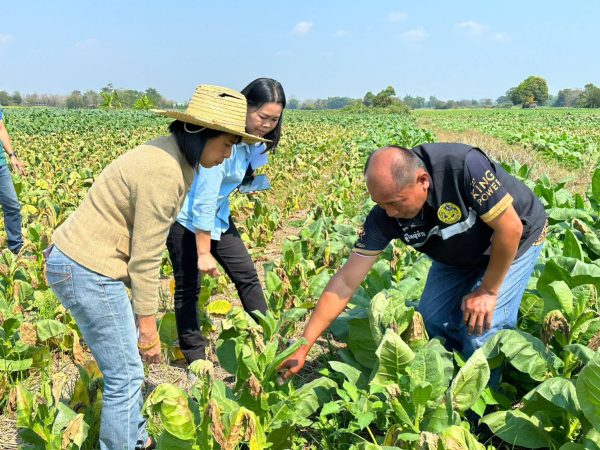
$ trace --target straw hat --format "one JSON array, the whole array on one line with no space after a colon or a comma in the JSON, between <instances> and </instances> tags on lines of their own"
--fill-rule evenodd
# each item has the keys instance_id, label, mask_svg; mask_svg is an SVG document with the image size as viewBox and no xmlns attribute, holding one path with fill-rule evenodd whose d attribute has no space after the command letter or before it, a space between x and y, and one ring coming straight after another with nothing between
<instances>
[{"instance_id":1,"label":"straw hat","mask_svg":"<svg viewBox=\"0 0 600 450\"><path fill-rule=\"evenodd\" d=\"M243 94L234 90L223 87L210 85L198 85L185 111L169 110L151 110L155 113L200 126L241 136L246 143L267 142L271 141L245 132L247 107L247 101Z\"/></svg>"}]
</instances>

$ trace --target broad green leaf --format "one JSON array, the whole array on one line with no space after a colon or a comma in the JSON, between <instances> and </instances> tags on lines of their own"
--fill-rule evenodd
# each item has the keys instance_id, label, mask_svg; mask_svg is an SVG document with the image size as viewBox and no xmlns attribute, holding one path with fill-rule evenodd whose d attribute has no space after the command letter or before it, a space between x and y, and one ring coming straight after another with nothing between
<instances>
[{"instance_id":1,"label":"broad green leaf","mask_svg":"<svg viewBox=\"0 0 600 450\"><path fill-rule=\"evenodd\" d=\"M580 372L576 381L576 392L582 409L585 416L595 429L600 432L600 353L596 353L594 357Z\"/></svg>"},{"instance_id":2,"label":"broad green leaf","mask_svg":"<svg viewBox=\"0 0 600 450\"><path fill-rule=\"evenodd\" d=\"M596 431L596 430L592 428L584 435L583 442L585 450L600 450L600 432Z\"/></svg>"},{"instance_id":3,"label":"broad green leaf","mask_svg":"<svg viewBox=\"0 0 600 450\"><path fill-rule=\"evenodd\" d=\"M290 356L301 346L307 344L306 339L302 337L297 341L283 351L274 359L272 361L266 368L264 374L264 380L268 380L274 375L281 364Z\"/></svg>"},{"instance_id":4,"label":"broad green leaf","mask_svg":"<svg viewBox=\"0 0 600 450\"><path fill-rule=\"evenodd\" d=\"M593 359L596 353L595 351L581 344L571 344L564 347L564 350L570 352L577 357L578 360L585 366L591 359Z\"/></svg>"},{"instance_id":5,"label":"broad green leaf","mask_svg":"<svg viewBox=\"0 0 600 450\"><path fill-rule=\"evenodd\" d=\"M348 321L349 330L348 345L354 356L359 363L369 368L374 367L377 361L376 353L377 347L371 331L370 324L368 318L364 318L362 319L352 319Z\"/></svg>"},{"instance_id":6,"label":"broad green leaf","mask_svg":"<svg viewBox=\"0 0 600 450\"><path fill-rule=\"evenodd\" d=\"M574 298L570 288L564 281L554 281L540 290L544 303L543 315L545 315L549 312L555 310L559 310L568 317L571 317L573 310L573 304Z\"/></svg>"},{"instance_id":7,"label":"broad green leaf","mask_svg":"<svg viewBox=\"0 0 600 450\"><path fill-rule=\"evenodd\" d=\"M487 385L490 375L490 370L485 356L482 349L478 349L467 361L465 365L459 370L450 387L453 408L459 411L463 412L469 409L477 400Z\"/></svg>"},{"instance_id":8,"label":"broad green leaf","mask_svg":"<svg viewBox=\"0 0 600 450\"><path fill-rule=\"evenodd\" d=\"M216 345L216 353L218 357L220 366L228 372L233 375L237 374L238 364L236 350L236 339L218 339Z\"/></svg>"},{"instance_id":9,"label":"broad green leaf","mask_svg":"<svg viewBox=\"0 0 600 450\"><path fill-rule=\"evenodd\" d=\"M14 360L0 359L0 372L18 372L23 371L28 369L32 366L33 362L33 358L25 358L27 359Z\"/></svg>"},{"instance_id":10,"label":"broad green leaf","mask_svg":"<svg viewBox=\"0 0 600 450\"><path fill-rule=\"evenodd\" d=\"M412 387L411 392L411 399L413 404L422 406L428 402L431 397L432 391L432 385L426 382L421 384L418 384Z\"/></svg>"},{"instance_id":11,"label":"broad green leaf","mask_svg":"<svg viewBox=\"0 0 600 450\"><path fill-rule=\"evenodd\" d=\"M516 330L501 330L482 346L483 352L488 359L493 359L502 354L510 364L518 370L527 374L535 380L540 381L544 380L549 373L556 372L563 363L554 354L547 350L543 342L531 335L525 332Z\"/></svg>"},{"instance_id":12,"label":"broad green leaf","mask_svg":"<svg viewBox=\"0 0 600 450\"><path fill-rule=\"evenodd\" d=\"M547 215L550 223L564 222L570 220L574 218L580 219L586 222L593 222L593 218L585 211L573 208L557 208L551 208L546 210Z\"/></svg>"},{"instance_id":13,"label":"broad green leaf","mask_svg":"<svg viewBox=\"0 0 600 450\"><path fill-rule=\"evenodd\" d=\"M600 204L600 169L596 169L592 176L591 189L592 196L597 203L598 204Z\"/></svg>"},{"instance_id":14,"label":"broad green leaf","mask_svg":"<svg viewBox=\"0 0 600 450\"><path fill-rule=\"evenodd\" d=\"M390 301L384 293L380 292L372 298L368 311L369 322L372 336L375 343L377 346L381 342L384 332L387 328L391 320L390 315Z\"/></svg>"},{"instance_id":15,"label":"broad green leaf","mask_svg":"<svg viewBox=\"0 0 600 450\"><path fill-rule=\"evenodd\" d=\"M162 424L167 432L182 440L194 440L195 436L195 426L192 412L189 408L187 395L179 388L171 384L160 384L148 397L144 405L144 411L150 414L155 413L159 415Z\"/></svg>"},{"instance_id":16,"label":"broad green leaf","mask_svg":"<svg viewBox=\"0 0 600 450\"><path fill-rule=\"evenodd\" d=\"M411 385L421 384L427 382L432 386L432 399L437 399L441 397L448 387L450 379L446 377L444 363L441 355L428 347L420 350L415 354L415 358L412 360L407 368L407 372L410 376L410 381Z\"/></svg>"},{"instance_id":17,"label":"broad green leaf","mask_svg":"<svg viewBox=\"0 0 600 450\"><path fill-rule=\"evenodd\" d=\"M273 416L267 429L271 426L277 426L277 422L286 423L293 422L307 418L316 412L321 405L331 401L337 385L334 381L325 377L320 377L304 385L293 393L289 398L282 401L272 407L271 412ZM274 410L279 413L273 414Z\"/></svg>"},{"instance_id":18,"label":"broad green leaf","mask_svg":"<svg viewBox=\"0 0 600 450\"><path fill-rule=\"evenodd\" d=\"M558 449L561 450L591 450L589 449L588 449L584 446L583 445L571 442L569 442L564 444Z\"/></svg>"},{"instance_id":19,"label":"broad green leaf","mask_svg":"<svg viewBox=\"0 0 600 450\"><path fill-rule=\"evenodd\" d=\"M17 410L17 419L16 424L18 428L26 428L31 426L32 422L32 418L34 403L34 399L32 394L25 388L20 384L16 386Z\"/></svg>"},{"instance_id":20,"label":"broad green leaf","mask_svg":"<svg viewBox=\"0 0 600 450\"><path fill-rule=\"evenodd\" d=\"M376 351L377 363L372 372L371 383L383 386L392 383L398 383L399 376L404 372L404 368L411 362L414 357L414 353L406 343L401 339L399 335L389 328L384 335L380 344Z\"/></svg>"},{"instance_id":21,"label":"broad green leaf","mask_svg":"<svg viewBox=\"0 0 600 450\"><path fill-rule=\"evenodd\" d=\"M448 401L448 404L441 403L436 408L427 410L421 422L421 430L428 431L434 433L440 433L444 430L453 425L458 425L461 421L459 414L453 410Z\"/></svg>"},{"instance_id":22,"label":"broad green leaf","mask_svg":"<svg viewBox=\"0 0 600 450\"><path fill-rule=\"evenodd\" d=\"M532 449L543 448L552 448L556 445L551 436L536 417L529 416L516 409L511 411L500 411L484 416L481 421L489 426L493 433L499 437L508 444Z\"/></svg>"},{"instance_id":23,"label":"broad green leaf","mask_svg":"<svg viewBox=\"0 0 600 450\"><path fill-rule=\"evenodd\" d=\"M173 346L178 337L175 314L174 312L167 312L160 320L158 331L160 337L161 343L168 348Z\"/></svg>"},{"instance_id":24,"label":"broad green leaf","mask_svg":"<svg viewBox=\"0 0 600 450\"><path fill-rule=\"evenodd\" d=\"M585 255L582 248L581 244L577 238L571 230L567 228L565 231L565 238L563 244L563 256L575 258L583 261Z\"/></svg>"},{"instance_id":25,"label":"broad green leaf","mask_svg":"<svg viewBox=\"0 0 600 450\"><path fill-rule=\"evenodd\" d=\"M444 369L444 384L448 385L452 379L454 375L454 365L453 356L452 352L448 351L441 342L438 338L433 338L428 341L422 350L432 350L436 353L441 356Z\"/></svg>"},{"instance_id":26,"label":"broad green leaf","mask_svg":"<svg viewBox=\"0 0 600 450\"><path fill-rule=\"evenodd\" d=\"M161 434L157 440L156 450L195 450L196 448L193 441L187 440L182 440L174 436L167 432Z\"/></svg>"},{"instance_id":27,"label":"broad green leaf","mask_svg":"<svg viewBox=\"0 0 600 450\"><path fill-rule=\"evenodd\" d=\"M329 361L330 367L337 372L343 374L347 379L351 383L360 389L367 389L368 381L362 372L354 367L353 367L348 364L338 361Z\"/></svg>"},{"instance_id":28,"label":"broad green leaf","mask_svg":"<svg viewBox=\"0 0 600 450\"><path fill-rule=\"evenodd\" d=\"M61 336L68 332L67 326L60 322L56 320L51 319L39 320L41 321L36 322L37 333L39 341L43 342L54 337Z\"/></svg>"},{"instance_id":29,"label":"broad green leaf","mask_svg":"<svg viewBox=\"0 0 600 450\"><path fill-rule=\"evenodd\" d=\"M320 413L320 417L324 417L328 415L335 414L336 414L341 411L342 407L342 405L340 401L332 401L323 405L323 406Z\"/></svg>"},{"instance_id":30,"label":"broad green leaf","mask_svg":"<svg viewBox=\"0 0 600 450\"><path fill-rule=\"evenodd\" d=\"M314 299L318 299L323 292L332 275L326 270L323 270L317 275L311 278L309 282L308 289L308 293L309 297Z\"/></svg>"},{"instance_id":31,"label":"broad green leaf","mask_svg":"<svg viewBox=\"0 0 600 450\"><path fill-rule=\"evenodd\" d=\"M576 391L575 384L570 380L560 377L553 377L541 383L523 397L525 404L523 411L532 414L539 411L539 398L541 398L557 407L561 410L566 410L572 415L577 417L581 416L581 410ZM548 405L543 404L545 409Z\"/></svg>"}]
</instances>

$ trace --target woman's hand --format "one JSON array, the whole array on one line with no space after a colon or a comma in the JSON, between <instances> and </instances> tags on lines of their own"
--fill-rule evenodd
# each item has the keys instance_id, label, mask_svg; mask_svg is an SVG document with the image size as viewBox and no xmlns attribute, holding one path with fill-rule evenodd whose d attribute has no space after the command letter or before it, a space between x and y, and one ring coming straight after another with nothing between
<instances>
[{"instance_id":1,"label":"woman's hand","mask_svg":"<svg viewBox=\"0 0 600 450\"><path fill-rule=\"evenodd\" d=\"M216 261L210 253L198 253L198 270L202 275L206 274L212 277L216 277L220 276L220 271L218 270Z\"/></svg>"},{"instance_id":2,"label":"woman's hand","mask_svg":"<svg viewBox=\"0 0 600 450\"><path fill-rule=\"evenodd\" d=\"M139 333L138 344L138 348L142 361L149 363L156 364L161 363L161 346L156 324L156 318L154 314L149 316L137 316L138 320Z\"/></svg>"}]
</instances>

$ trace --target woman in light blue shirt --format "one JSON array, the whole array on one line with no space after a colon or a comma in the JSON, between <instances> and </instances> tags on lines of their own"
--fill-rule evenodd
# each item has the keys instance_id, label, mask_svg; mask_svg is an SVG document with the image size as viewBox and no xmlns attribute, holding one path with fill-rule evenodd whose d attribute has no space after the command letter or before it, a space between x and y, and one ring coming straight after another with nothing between
<instances>
[{"instance_id":1,"label":"woman in light blue shirt","mask_svg":"<svg viewBox=\"0 0 600 450\"><path fill-rule=\"evenodd\" d=\"M231 219L229 204L229 195L238 188L245 176L253 176L255 170L267 162L268 151L276 148L281 132L282 114L286 104L286 98L281 84L274 79L260 78L253 81L241 91L246 96L248 104L246 131L272 141L267 144L239 144L234 147L231 157L222 164L209 169L202 168L195 178L193 184L176 221L171 228L167 242L175 279L174 303L180 348L188 363L205 358L205 343L198 321L198 297L201 285L200 275L219 276L218 261L235 285L244 309L252 315L253 311L266 312L267 306L255 267L235 225Z\"/></svg>"}]
</instances>

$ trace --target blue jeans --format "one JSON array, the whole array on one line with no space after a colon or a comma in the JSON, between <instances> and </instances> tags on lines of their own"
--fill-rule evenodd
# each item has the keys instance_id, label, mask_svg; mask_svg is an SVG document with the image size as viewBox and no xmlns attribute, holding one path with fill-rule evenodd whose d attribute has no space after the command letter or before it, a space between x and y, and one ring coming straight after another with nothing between
<instances>
[{"instance_id":1,"label":"blue jeans","mask_svg":"<svg viewBox=\"0 0 600 450\"><path fill-rule=\"evenodd\" d=\"M74 318L103 375L104 383L100 436L100 450L134 450L138 444L143 447L148 438L145 427L146 422L142 416L144 370L137 346L137 333L133 310L123 283L92 271L80 265L53 246L46 260L46 270L48 282L57 297Z\"/></svg>"},{"instance_id":2,"label":"blue jeans","mask_svg":"<svg viewBox=\"0 0 600 450\"><path fill-rule=\"evenodd\" d=\"M491 328L480 336L475 333L469 336L467 327L464 322L461 307L462 300L464 296L474 291L481 283L485 269L462 268L447 265L434 261L429 272L424 290L417 308L424 318L426 329L430 337L440 336L446 339L446 349L451 350L458 350L464 357L469 357L498 331L504 329L514 329L517 323L517 318L522 297L543 245L535 245L530 248L519 258L512 263L501 287L493 315Z\"/></svg>"},{"instance_id":3,"label":"blue jeans","mask_svg":"<svg viewBox=\"0 0 600 450\"><path fill-rule=\"evenodd\" d=\"M11 175L8 166L4 165L0 167L0 204L3 210L5 227L7 235L8 247L13 253L17 253L23 245L23 240L21 230L21 207L13 184Z\"/></svg>"}]
</instances>

